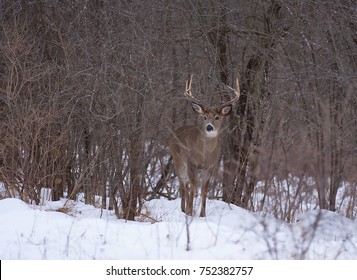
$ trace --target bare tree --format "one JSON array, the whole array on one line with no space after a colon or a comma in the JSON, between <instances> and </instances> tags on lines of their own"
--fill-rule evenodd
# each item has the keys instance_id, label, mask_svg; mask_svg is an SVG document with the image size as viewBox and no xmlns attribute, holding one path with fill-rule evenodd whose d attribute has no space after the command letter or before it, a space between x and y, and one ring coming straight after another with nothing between
<instances>
[{"instance_id":1,"label":"bare tree","mask_svg":"<svg viewBox=\"0 0 357 280\"><path fill-rule=\"evenodd\" d=\"M357 66L356 43L356 11L354 1L231 1L225 0L195 1L79 1L15 1L2 0L0 6L0 121L0 178L7 196L15 196L40 204L42 189L50 189L52 198L83 199L87 203L116 210L117 217L131 219L139 215L144 201L161 195L170 199L178 196L178 185L171 180L174 176L167 143L176 128L192 122L182 95L184 82L193 72L197 78L197 96L206 103L216 104L230 99L224 84L234 84L237 75L240 79L241 97L228 120L224 133L221 179L216 178L208 195L249 209L271 211L282 219L293 220L297 210L315 203L320 208L339 211L349 217L355 217L356 151L357 128L356 75ZM316 191L318 200L311 203Z\"/></svg>"}]
</instances>

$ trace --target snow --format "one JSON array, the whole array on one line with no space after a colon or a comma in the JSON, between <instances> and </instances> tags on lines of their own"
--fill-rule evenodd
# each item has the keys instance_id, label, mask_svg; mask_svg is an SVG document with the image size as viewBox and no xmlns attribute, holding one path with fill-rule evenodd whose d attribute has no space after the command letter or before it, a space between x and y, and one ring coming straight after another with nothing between
<instances>
[{"instance_id":1,"label":"snow","mask_svg":"<svg viewBox=\"0 0 357 280\"><path fill-rule=\"evenodd\" d=\"M145 203L143 210L144 214L136 221L128 221L117 219L112 211L98 209L80 202L48 201L42 206L27 205L19 199L8 198L0 200L0 260L11 259L102 259L106 260L119 259L133 260L140 259L223 259L357 259L357 223L333 212L318 210L309 211L300 215L297 222L290 224L266 214L249 212L239 207L215 200L207 200L206 218L200 218L197 213L192 217L184 215L180 210L180 199L169 201L165 199L152 200ZM196 211L198 212L200 204L198 199L196 203Z\"/></svg>"}]
</instances>

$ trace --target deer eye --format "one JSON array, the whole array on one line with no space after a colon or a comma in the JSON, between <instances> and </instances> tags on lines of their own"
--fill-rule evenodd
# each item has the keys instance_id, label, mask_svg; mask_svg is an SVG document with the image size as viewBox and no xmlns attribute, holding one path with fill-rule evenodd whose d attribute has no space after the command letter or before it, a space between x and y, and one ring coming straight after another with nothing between
<instances>
[{"instance_id":1,"label":"deer eye","mask_svg":"<svg viewBox=\"0 0 357 280\"><path fill-rule=\"evenodd\" d=\"M219 120L219 116L217 114L215 117L215 120Z\"/></svg>"},{"instance_id":2,"label":"deer eye","mask_svg":"<svg viewBox=\"0 0 357 280\"><path fill-rule=\"evenodd\" d=\"M204 116L204 120L207 120L207 116Z\"/></svg>"}]
</instances>

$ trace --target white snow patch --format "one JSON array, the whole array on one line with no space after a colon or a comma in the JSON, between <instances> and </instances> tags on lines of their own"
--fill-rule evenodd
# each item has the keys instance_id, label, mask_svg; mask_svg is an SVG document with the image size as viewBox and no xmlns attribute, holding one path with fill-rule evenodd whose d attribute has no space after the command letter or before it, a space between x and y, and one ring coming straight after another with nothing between
<instances>
[{"instance_id":1,"label":"white snow patch","mask_svg":"<svg viewBox=\"0 0 357 280\"><path fill-rule=\"evenodd\" d=\"M300 216L298 222L289 224L268 215L249 212L234 205L229 205L221 201L207 200L207 218L198 218L200 202L196 203L196 214L192 217L184 215L180 210L180 199L169 201L165 199L152 200L145 204L146 216L139 217L146 222L118 220L112 211L103 210L78 202L71 202L67 207L69 211L65 213L60 212L66 200L47 202L41 207L29 206L17 199L2 199L0 203L0 259L134 259L333 259L357 259L357 223L339 215L328 211L310 211Z\"/></svg>"}]
</instances>

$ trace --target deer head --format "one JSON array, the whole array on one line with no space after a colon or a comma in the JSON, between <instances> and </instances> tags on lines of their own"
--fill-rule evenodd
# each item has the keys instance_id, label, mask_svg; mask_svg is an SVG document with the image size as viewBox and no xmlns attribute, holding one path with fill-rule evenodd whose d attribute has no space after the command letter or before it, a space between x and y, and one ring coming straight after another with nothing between
<instances>
[{"instance_id":1,"label":"deer head","mask_svg":"<svg viewBox=\"0 0 357 280\"><path fill-rule=\"evenodd\" d=\"M200 102L193 96L191 88L192 82L192 75L190 80L186 81L186 89L184 95L190 100L193 111L200 115L203 119L203 123L204 123L203 127L205 132L206 137L213 138L218 136L221 131L222 122L224 117L230 114L232 110L232 104L236 102L239 98L240 94L238 78L236 81L236 89L232 89L231 87L227 86L230 89L235 92L235 97L231 100L217 107L211 108L213 107L208 107L204 105Z\"/></svg>"},{"instance_id":2,"label":"deer head","mask_svg":"<svg viewBox=\"0 0 357 280\"><path fill-rule=\"evenodd\" d=\"M217 167L221 156L220 151L219 136L222 131L222 125L224 117L230 114L232 110L232 104L236 102L239 98L240 92L238 78L236 81L236 89L229 88L234 91L235 97L229 101L222 104L216 107L209 107L204 105L193 96L191 88L192 82L192 76L186 83L186 88L184 95L190 100L193 111L203 118L203 125L199 126L183 126L176 131L170 141L169 145L171 154L173 158L176 173L179 179L181 202L181 208L184 213L192 216L193 206L193 200L200 170L203 174L201 188L202 202L200 216L205 217L206 198L209 182L213 172Z\"/></svg>"}]
</instances>

